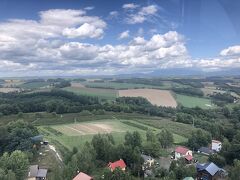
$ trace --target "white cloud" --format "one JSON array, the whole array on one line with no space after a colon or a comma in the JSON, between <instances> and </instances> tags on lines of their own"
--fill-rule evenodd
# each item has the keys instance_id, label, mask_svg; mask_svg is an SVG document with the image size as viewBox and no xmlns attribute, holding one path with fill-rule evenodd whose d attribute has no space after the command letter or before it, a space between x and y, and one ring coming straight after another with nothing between
<instances>
[{"instance_id":1,"label":"white cloud","mask_svg":"<svg viewBox=\"0 0 240 180\"><path fill-rule=\"evenodd\" d=\"M240 45L235 45L237 46L232 46L225 49L220 52L220 55L225 56L227 56L240 55Z\"/></svg>"},{"instance_id":2,"label":"white cloud","mask_svg":"<svg viewBox=\"0 0 240 180\"><path fill-rule=\"evenodd\" d=\"M109 17L108 18L110 19L117 18L119 14L118 11L112 11L109 13Z\"/></svg>"},{"instance_id":3,"label":"white cloud","mask_svg":"<svg viewBox=\"0 0 240 180\"><path fill-rule=\"evenodd\" d=\"M119 34L118 40L119 39L125 39L130 37L129 32L129 30L127 30L123 32Z\"/></svg>"},{"instance_id":4,"label":"white cloud","mask_svg":"<svg viewBox=\"0 0 240 180\"><path fill-rule=\"evenodd\" d=\"M86 37L93 38L100 38L102 37L104 32L102 28L97 28L96 26L86 23L84 23L84 24L77 28L65 28L63 31L63 35L68 37L69 38L77 38L75 37L84 38L88 38Z\"/></svg>"},{"instance_id":5,"label":"white cloud","mask_svg":"<svg viewBox=\"0 0 240 180\"><path fill-rule=\"evenodd\" d=\"M180 34L175 31L170 31L164 34L154 34L149 38L142 37L141 33L136 33L136 37L130 39L129 30L122 32L119 36L120 39L125 38L129 38L129 43L123 44L119 44L115 43L111 44L98 43L87 43L86 38L99 38L103 37L107 24L100 18L96 16L88 16L84 10L69 10L57 9L40 12L40 19L36 20L14 19L0 22L0 76L10 75L14 76L27 75L53 75L98 74L113 74L137 72L148 72L156 69L178 67L194 67L206 70L219 68L220 69L235 67L240 67L239 46L233 46L222 50L217 58L201 59L200 60L192 59L189 55L185 43L185 38ZM144 18L148 18L148 16L156 13L151 6L147 8L139 8L137 14Z\"/></svg>"},{"instance_id":6,"label":"white cloud","mask_svg":"<svg viewBox=\"0 0 240 180\"><path fill-rule=\"evenodd\" d=\"M129 4L125 4L121 7L124 9L137 9L135 8L139 7L139 5L132 3L127 3Z\"/></svg>"},{"instance_id":7,"label":"white cloud","mask_svg":"<svg viewBox=\"0 0 240 180\"><path fill-rule=\"evenodd\" d=\"M142 23L150 18L152 17L150 16L154 16L156 15L158 10L157 6L153 5L149 5L149 6L142 7L139 11L135 12L133 12L129 14L128 15L125 21L129 24L135 24Z\"/></svg>"},{"instance_id":8,"label":"white cloud","mask_svg":"<svg viewBox=\"0 0 240 180\"><path fill-rule=\"evenodd\" d=\"M151 5L144 7L139 11L139 15L145 16L149 15L153 15L158 11L156 6L154 5Z\"/></svg>"},{"instance_id":9,"label":"white cloud","mask_svg":"<svg viewBox=\"0 0 240 180\"><path fill-rule=\"evenodd\" d=\"M85 7L84 10L88 10L86 11L92 10L96 7L93 6L87 6L89 7Z\"/></svg>"}]
</instances>

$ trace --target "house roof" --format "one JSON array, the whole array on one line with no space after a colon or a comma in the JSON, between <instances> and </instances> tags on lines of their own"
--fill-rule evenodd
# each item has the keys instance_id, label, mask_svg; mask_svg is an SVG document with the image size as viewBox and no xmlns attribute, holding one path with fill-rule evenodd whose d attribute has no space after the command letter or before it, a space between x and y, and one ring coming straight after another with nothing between
<instances>
[{"instance_id":1,"label":"house roof","mask_svg":"<svg viewBox=\"0 0 240 180\"><path fill-rule=\"evenodd\" d=\"M29 173L28 177L36 177L38 172L38 165L31 165L29 168Z\"/></svg>"},{"instance_id":2,"label":"house roof","mask_svg":"<svg viewBox=\"0 0 240 180\"><path fill-rule=\"evenodd\" d=\"M112 163L113 162L109 162L108 167L109 167L113 170L115 170L115 168L120 167L121 169L126 167L126 166L125 162L121 159L117 161L116 161Z\"/></svg>"},{"instance_id":3,"label":"house roof","mask_svg":"<svg viewBox=\"0 0 240 180\"><path fill-rule=\"evenodd\" d=\"M198 163L196 167L197 167L197 171L199 171L206 170L209 174L213 176L214 175L219 171L222 169L218 167L218 166L211 162L211 163L200 164Z\"/></svg>"},{"instance_id":4,"label":"house roof","mask_svg":"<svg viewBox=\"0 0 240 180\"><path fill-rule=\"evenodd\" d=\"M186 177L182 180L194 180L194 178L190 177Z\"/></svg>"},{"instance_id":5,"label":"house roof","mask_svg":"<svg viewBox=\"0 0 240 180\"><path fill-rule=\"evenodd\" d=\"M39 166L37 165L31 165L29 169L29 173L28 177L46 177L47 175L47 169L39 169Z\"/></svg>"},{"instance_id":6,"label":"house roof","mask_svg":"<svg viewBox=\"0 0 240 180\"><path fill-rule=\"evenodd\" d=\"M47 169L39 169L36 177L41 177L42 178L47 176Z\"/></svg>"},{"instance_id":7,"label":"house roof","mask_svg":"<svg viewBox=\"0 0 240 180\"><path fill-rule=\"evenodd\" d=\"M206 147L202 147L197 151L207 154L212 154L213 152L210 148Z\"/></svg>"},{"instance_id":8,"label":"house roof","mask_svg":"<svg viewBox=\"0 0 240 180\"><path fill-rule=\"evenodd\" d=\"M222 143L220 141L216 140L212 140L212 143Z\"/></svg>"},{"instance_id":9,"label":"house roof","mask_svg":"<svg viewBox=\"0 0 240 180\"><path fill-rule=\"evenodd\" d=\"M75 180L91 180L94 179L90 176L82 172L80 172L77 176L72 179Z\"/></svg>"},{"instance_id":10,"label":"house roof","mask_svg":"<svg viewBox=\"0 0 240 180\"><path fill-rule=\"evenodd\" d=\"M175 152L182 154L186 154L189 150L188 148L182 146L178 146L175 150Z\"/></svg>"},{"instance_id":11,"label":"house roof","mask_svg":"<svg viewBox=\"0 0 240 180\"><path fill-rule=\"evenodd\" d=\"M188 156L185 156L185 159L189 161L190 161L194 158L190 155L186 155Z\"/></svg>"},{"instance_id":12,"label":"house roof","mask_svg":"<svg viewBox=\"0 0 240 180\"><path fill-rule=\"evenodd\" d=\"M154 159L150 156L143 154L141 154L141 156L144 160L145 161L151 160Z\"/></svg>"}]
</instances>

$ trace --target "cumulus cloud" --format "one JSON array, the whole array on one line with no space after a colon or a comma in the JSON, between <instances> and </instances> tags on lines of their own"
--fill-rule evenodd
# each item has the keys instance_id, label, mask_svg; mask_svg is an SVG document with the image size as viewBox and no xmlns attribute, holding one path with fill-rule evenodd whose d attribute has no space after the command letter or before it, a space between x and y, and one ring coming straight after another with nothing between
<instances>
[{"instance_id":1,"label":"cumulus cloud","mask_svg":"<svg viewBox=\"0 0 240 180\"><path fill-rule=\"evenodd\" d=\"M152 16L156 15L158 10L157 6L153 5L148 5L150 6L146 6L141 8L136 12L131 12L131 13L127 15L127 17L125 21L129 24L135 24L142 23L147 20Z\"/></svg>"},{"instance_id":2,"label":"cumulus cloud","mask_svg":"<svg viewBox=\"0 0 240 180\"><path fill-rule=\"evenodd\" d=\"M129 37L130 37L129 32L129 30L127 30L123 32L119 34L118 40L119 39L125 39Z\"/></svg>"},{"instance_id":3,"label":"cumulus cloud","mask_svg":"<svg viewBox=\"0 0 240 180\"><path fill-rule=\"evenodd\" d=\"M69 38L77 38L75 37L84 38L88 37L91 38L100 38L102 37L104 32L102 28L98 28L95 26L91 24L85 23L84 24L77 28L65 28L63 31L63 35L68 37Z\"/></svg>"},{"instance_id":4,"label":"cumulus cloud","mask_svg":"<svg viewBox=\"0 0 240 180\"><path fill-rule=\"evenodd\" d=\"M125 4L121 7L124 9L129 9L127 10L132 9L137 9L135 8L139 7L139 5L132 3L127 3L129 4Z\"/></svg>"},{"instance_id":5,"label":"cumulus cloud","mask_svg":"<svg viewBox=\"0 0 240 180\"><path fill-rule=\"evenodd\" d=\"M118 11L111 11L109 14L108 18L111 19L117 18L119 14Z\"/></svg>"},{"instance_id":6,"label":"cumulus cloud","mask_svg":"<svg viewBox=\"0 0 240 180\"><path fill-rule=\"evenodd\" d=\"M237 46L232 46L225 49L220 52L220 55L225 56L231 56L238 55L239 57L240 53L240 45L235 45Z\"/></svg>"},{"instance_id":7,"label":"cumulus cloud","mask_svg":"<svg viewBox=\"0 0 240 180\"><path fill-rule=\"evenodd\" d=\"M27 75L54 75L103 74L113 74L137 72L147 72L164 68L187 67L196 67L208 70L216 68L220 69L234 67L240 67L239 46L228 47L220 52L218 58L200 59L192 59L188 53L184 36L175 31L170 31L164 34L158 34L154 33L150 38L142 37L142 33L136 33L136 37L130 38L129 30L122 32L119 36L120 39L129 38L129 42L124 44L104 44L104 42L98 43L98 39L102 37L107 26L106 22L99 17L95 16L88 16L84 10L58 9L53 9L46 11L39 12L40 20L12 19L0 23L0 76L10 75L14 76ZM153 7L139 8L138 15L145 17L156 13ZM86 38L97 39L91 43L87 43Z\"/></svg>"}]
</instances>

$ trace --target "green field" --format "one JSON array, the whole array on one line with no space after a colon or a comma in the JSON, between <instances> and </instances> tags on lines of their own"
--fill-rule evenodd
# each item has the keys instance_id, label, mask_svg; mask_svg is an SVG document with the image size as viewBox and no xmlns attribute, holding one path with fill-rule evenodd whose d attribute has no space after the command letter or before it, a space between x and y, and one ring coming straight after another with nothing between
<instances>
[{"instance_id":1,"label":"green field","mask_svg":"<svg viewBox=\"0 0 240 180\"><path fill-rule=\"evenodd\" d=\"M94 135L94 134L101 133L107 133L100 128L95 133L93 132L87 132L89 128L91 130L89 131L96 130L91 125L98 124L96 125L101 124L101 126L107 126L112 128L111 134L112 134L116 143L123 143L125 134L128 130L130 132L137 131L140 133L143 140L144 142L146 139L146 130L141 129L133 126L128 125L123 122L127 120L120 120L122 121L112 118L114 119L108 119L97 121L85 122L73 124L56 125L50 126L50 130L48 127L44 126L39 126L39 129L41 133L45 135L45 138L51 141L56 141L62 144L67 148L70 150L74 147L76 147L81 148L84 144L85 142L90 141ZM187 138L184 137L174 133L173 135L174 137L174 143L182 143L187 141ZM156 128L146 125L144 125L138 122L134 121L130 121L130 122L138 124L140 124L148 129L152 129L156 134L160 132L162 130L157 128ZM59 132L61 133L56 133L55 130ZM84 131L84 135L82 134Z\"/></svg>"},{"instance_id":2,"label":"green field","mask_svg":"<svg viewBox=\"0 0 240 180\"><path fill-rule=\"evenodd\" d=\"M162 86L155 86L142 84L128 83L124 83L108 82L109 81L103 82L91 82L85 81L87 82L80 82L87 87L96 88L101 88L118 89L126 89L143 88L152 88L167 89L171 87L166 83L166 85Z\"/></svg>"},{"instance_id":3,"label":"green field","mask_svg":"<svg viewBox=\"0 0 240 180\"><path fill-rule=\"evenodd\" d=\"M26 83L18 85L20 88L27 89L36 89L50 85L50 83L48 82L32 82L30 83Z\"/></svg>"},{"instance_id":4,"label":"green field","mask_svg":"<svg viewBox=\"0 0 240 180\"><path fill-rule=\"evenodd\" d=\"M185 107L193 108L194 107L199 107L205 109L213 108L216 106L212 104L210 99L197 97L189 96L180 94L176 94L176 101L180 104Z\"/></svg>"},{"instance_id":5,"label":"green field","mask_svg":"<svg viewBox=\"0 0 240 180\"><path fill-rule=\"evenodd\" d=\"M116 99L118 92L116 90L110 89L93 88L87 88L71 87L62 88L64 89L64 90L75 93L79 95L84 95L97 97L105 99L112 100Z\"/></svg>"},{"instance_id":6,"label":"green field","mask_svg":"<svg viewBox=\"0 0 240 180\"><path fill-rule=\"evenodd\" d=\"M172 121L168 119L163 119L157 120L147 119L143 121L141 120L136 120L137 122L141 122L143 124L160 129L166 129L175 134L177 134L183 137L185 137L187 138L191 136L191 132L196 129L192 126L188 124L185 124L177 122Z\"/></svg>"}]
</instances>

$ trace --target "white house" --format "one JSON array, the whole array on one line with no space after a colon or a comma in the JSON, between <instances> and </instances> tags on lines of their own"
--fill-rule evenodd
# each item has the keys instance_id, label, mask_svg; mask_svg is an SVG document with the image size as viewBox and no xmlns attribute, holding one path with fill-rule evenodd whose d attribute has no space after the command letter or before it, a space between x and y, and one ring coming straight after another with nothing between
<instances>
[{"instance_id":1,"label":"white house","mask_svg":"<svg viewBox=\"0 0 240 180\"><path fill-rule=\"evenodd\" d=\"M212 146L211 146L213 151L219 152L221 150L222 146L222 142L221 142L217 140L212 140Z\"/></svg>"},{"instance_id":2,"label":"white house","mask_svg":"<svg viewBox=\"0 0 240 180\"><path fill-rule=\"evenodd\" d=\"M176 146L175 153L175 158L176 160L181 158L185 158L189 161L193 160L192 159L192 151L187 148L182 146L178 146L177 148Z\"/></svg>"}]
</instances>

